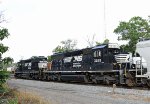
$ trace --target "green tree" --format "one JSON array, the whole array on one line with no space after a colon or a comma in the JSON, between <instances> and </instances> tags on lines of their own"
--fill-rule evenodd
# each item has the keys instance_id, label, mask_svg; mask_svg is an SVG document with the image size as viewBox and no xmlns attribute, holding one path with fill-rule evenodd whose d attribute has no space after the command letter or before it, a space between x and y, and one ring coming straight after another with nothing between
<instances>
[{"instance_id":1,"label":"green tree","mask_svg":"<svg viewBox=\"0 0 150 104\"><path fill-rule=\"evenodd\" d=\"M66 51L65 50L63 46L58 45L53 51L54 53L58 53Z\"/></svg>"},{"instance_id":2,"label":"green tree","mask_svg":"<svg viewBox=\"0 0 150 104\"><path fill-rule=\"evenodd\" d=\"M52 58L51 60L51 56L46 57L48 58L48 62L51 62Z\"/></svg>"},{"instance_id":3,"label":"green tree","mask_svg":"<svg viewBox=\"0 0 150 104\"><path fill-rule=\"evenodd\" d=\"M69 39L67 40L59 42L62 44L60 45L58 45L53 51L54 53L65 52L72 51L76 49L77 42L78 41Z\"/></svg>"},{"instance_id":4,"label":"green tree","mask_svg":"<svg viewBox=\"0 0 150 104\"><path fill-rule=\"evenodd\" d=\"M11 66L13 65L13 60L14 62L13 58L9 57L5 57L2 61L2 69L6 69Z\"/></svg>"},{"instance_id":5,"label":"green tree","mask_svg":"<svg viewBox=\"0 0 150 104\"><path fill-rule=\"evenodd\" d=\"M105 39L102 43L100 42L96 42L96 45L107 44L109 44L109 39Z\"/></svg>"},{"instance_id":6,"label":"green tree","mask_svg":"<svg viewBox=\"0 0 150 104\"><path fill-rule=\"evenodd\" d=\"M135 16L137 17L132 17L128 22L124 22L124 21L119 23L119 26L114 30L114 34L115 32L118 36L119 34L118 39L119 40L127 40L129 41L127 45L121 47L123 48L127 51L134 53L136 49L136 43L137 43L139 38L149 38L150 36L150 28L149 23L150 21L142 18L143 17Z\"/></svg>"},{"instance_id":7,"label":"green tree","mask_svg":"<svg viewBox=\"0 0 150 104\"><path fill-rule=\"evenodd\" d=\"M3 60L3 63L9 65L7 64L12 64L13 60L14 62L13 58L9 57L5 57Z\"/></svg>"},{"instance_id":8,"label":"green tree","mask_svg":"<svg viewBox=\"0 0 150 104\"><path fill-rule=\"evenodd\" d=\"M3 52L4 54L7 50L8 52L8 48L6 45L5 47L3 43L2 45L2 41L10 35L8 31L9 30L3 27L0 27L0 66L1 64L0 69L0 86L1 88L4 82L5 84L7 77L8 79L8 73L3 69L4 67L3 68L4 64L8 64L11 60L12 63L12 58L8 57L4 58L2 58ZM0 14L0 23L1 23L6 20L3 19L3 14Z\"/></svg>"},{"instance_id":9,"label":"green tree","mask_svg":"<svg viewBox=\"0 0 150 104\"><path fill-rule=\"evenodd\" d=\"M105 39L103 43L104 44L109 44L109 39Z\"/></svg>"}]
</instances>

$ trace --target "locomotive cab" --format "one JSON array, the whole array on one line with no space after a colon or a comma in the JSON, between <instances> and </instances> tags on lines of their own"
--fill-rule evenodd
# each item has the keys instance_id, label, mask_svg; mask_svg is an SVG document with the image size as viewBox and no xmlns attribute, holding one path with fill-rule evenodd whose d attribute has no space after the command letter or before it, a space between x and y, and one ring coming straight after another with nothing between
<instances>
[{"instance_id":1,"label":"locomotive cab","mask_svg":"<svg viewBox=\"0 0 150 104\"><path fill-rule=\"evenodd\" d=\"M24 60L20 60L17 64L17 68L15 72L15 77L28 78L30 79L31 78L33 79L34 78L38 79L40 75L38 75L42 73L40 72L44 70L42 69L47 69L47 58L39 56L40 57L34 57L36 56L32 57L29 59Z\"/></svg>"},{"instance_id":2,"label":"locomotive cab","mask_svg":"<svg viewBox=\"0 0 150 104\"><path fill-rule=\"evenodd\" d=\"M107 71L118 70L119 68L118 64L117 63L117 59L116 61L115 55L119 54L120 53L120 49L118 45L119 44L102 44L104 45L97 46L92 48L93 52L94 64L96 65L95 68L96 68L103 71Z\"/></svg>"}]
</instances>

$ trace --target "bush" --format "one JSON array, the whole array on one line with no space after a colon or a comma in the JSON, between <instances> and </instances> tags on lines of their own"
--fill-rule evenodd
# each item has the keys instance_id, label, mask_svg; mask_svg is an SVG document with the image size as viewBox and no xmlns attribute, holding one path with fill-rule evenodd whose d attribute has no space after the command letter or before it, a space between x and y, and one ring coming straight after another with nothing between
<instances>
[{"instance_id":1,"label":"bush","mask_svg":"<svg viewBox=\"0 0 150 104\"><path fill-rule=\"evenodd\" d=\"M6 71L0 71L0 87L2 87L2 86L6 81L9 77L10 73Z\"/></svg>"},{"instance_id":2,"label":"bush","mask_svg":"<svg viewBox=\"0 0 150 104\"><path fill-rule=\"evenodd\" d=\"M4 93L8 92L8 89L5 83L6 83L6 81L9 77L9 72L5 71L0 71L0 95L4 94Z\"/></svg>"}]
</instances>

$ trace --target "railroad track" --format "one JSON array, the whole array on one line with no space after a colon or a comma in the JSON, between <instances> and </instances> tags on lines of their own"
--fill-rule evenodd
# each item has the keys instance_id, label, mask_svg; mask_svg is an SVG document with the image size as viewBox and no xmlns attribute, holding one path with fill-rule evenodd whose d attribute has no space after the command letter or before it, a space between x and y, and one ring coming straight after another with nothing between
<instances>
[{"instance_id":1,"label":"railroad track","mask_svg":"<svg viewBox=\"0 0 150 104\"><path fill-rule=\"evenodd\" d=\"M66 82L66 81L48 81L48 80L40 80L39 78L38 80L34 80L34 81L45 81L45 82L54 82L55 83L75 84L75 85L87 85L87 86L102 86L102 87L113 87L113 85L111 84L110 85L106 85L106 84L100 84L100 83L98 84L93 83L92 82L90 83L90 82L89 83L85 83L85 82L79 82L79 81L69 81L69 82ZM123 88L124 89L150 90L150 88L148 86L141 85L141 86L132 86L132 87L126 86L126 85L116 85L117 88ZM32 80L32 79L24 79L24 80ZM15 78L15 77L11 77L11 78ZM21 79L21 78L18 78L18 79ZM17 79L17 78L16 79Z\"/></svg>"}]
</instances>

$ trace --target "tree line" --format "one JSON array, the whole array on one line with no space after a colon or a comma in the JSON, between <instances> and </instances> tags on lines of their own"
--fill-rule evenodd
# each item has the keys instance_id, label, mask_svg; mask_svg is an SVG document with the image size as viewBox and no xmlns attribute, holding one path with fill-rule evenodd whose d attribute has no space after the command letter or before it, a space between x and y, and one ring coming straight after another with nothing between
<instances>
[{"instance_id":1,"label":"tree line","mask_svg":"<svg viewBox=\"0 0 150 104\"><path fill-rule=\"evenodd\" d=\"M148 15L148 19L143 19L142 17L136 16L134 17L133 17L128 21L121 21L118 26L114 29L114 32L117 36L118 34L118 40L124 40L128 41L128 44L122 45L121 44L121 48L125 51L130 52L134 54L134 53L136 49L136 45L138 41L139 38L150 38L150 18ZM57 53L61 52L72 51L76 49L77 41L75 40L69 39L67 40L59 42L62 43L56 47L53 51L53 53ZM87 39L88 47L89 47L93 46L94 40L94 36L93 34L93 38L90 42L90 39ZM105 44L109 43L109 39L106 39L102 42L96 42L95 41L96 45Z\"/></svg>"}]
</instances>

